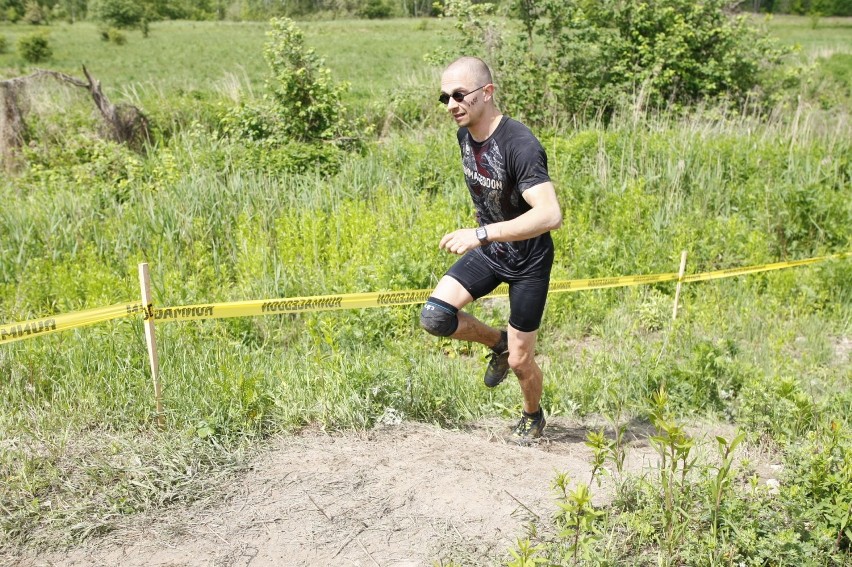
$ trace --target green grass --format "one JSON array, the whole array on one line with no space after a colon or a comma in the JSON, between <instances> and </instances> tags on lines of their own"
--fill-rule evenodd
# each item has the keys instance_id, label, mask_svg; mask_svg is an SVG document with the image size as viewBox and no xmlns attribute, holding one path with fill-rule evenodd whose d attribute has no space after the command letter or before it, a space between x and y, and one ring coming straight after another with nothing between
<instances>
[{"instance_id":1,"label":"green grass","mask_svg":"<svg viewBox=\"0 0 852 567\"><path fill-rule=\"evenodd\" d=\"M431 20L425 31L407 21L305 23L306 34L340 79L352 80L351 103L383 117L381 108L421 122L393 120L385 135L325 170L298 174L258 163L244 144L216 136L216 109L229 105L235 85L261 87L263 25L172 22L154 25L147 41L132 32L126 47L102 44L89 24L53 28L59 68L73 73L82 60L117 95L148 102L159 133L156 146L144 155L98 139L90 101L58 86L40 90L29 115L28 167L0 181L0 322L120 302L137 297L136 264L149 261L158 305L431 287L454 259L436 249L441 234L474 221L461 179L453 127L420 98L431 99L437 85L420 56L444 38ZM0 356L0 539L5 548L72 543L111 529L118 516L208 495L211 478L236 471L267 436L317 422L330 429L368 428L390 407L411 419L455 426L483 416L515 416L521 402L517 383L490 392L479 384L484 352L470 345L426 336L417 326L417 306L159 325L167 431L154 429L153 398L139 321L130 319L2 346ZM846 432L852 425L851 361L837 349L852 332L852 264L849 260L773 273L687 285L678 324L670 324L674 285L551 295L541 334L541 360L546 376L543 404L551 416L600 414L647 419L651 396L665 383L674 420L698 416L733 422L790 457L809 485L792 482L783 523L736 547L756 565L761 553L834 554L827 539L786 544L787 530L802 538L812 526L832 528L830 521L801 512L824 502L841 473L812 461L833 420ZM682 248L689 251L689 273L852 249L852 127L844 97L822 108L808 100L762 117L731 116L712 108L685 117L616 115L607 127L593 122L542 136L565 215L565 226L554 235L558 253L553 278L563 279L675 271ZM622 545L609 557L616 565L641 546L639 564L655 564L666 541L621 539L621 535L660 533L654 489L624 487L625 503L612 505L607 538ZM740 492L730 499L729 523L750 530L749 496ZM504 301L473 305L472 313L497 325L506 320ZM685 538L682 559L707 556L708 542ZM828 58L831 77L848 78L847 60ZM707 534L700 497L689 533ZM818 39L799 18L785 33ZM0 66L19 72L15 54L0 55ZM10 36L28 28L4 25L0 33ZM227 87L227 73L245 74ZM839 445L852 456L852 442Z\"/></svg>"},{"instance_id":2,"label":"green grass","mask_svg":"<svg viewBox=\"0 0 852 567\"><path fill-rule=\"evenodd\" d=\"M201 22L167 21L152 24L149 38L143 38L140 31L127 31L128 43L121 46L102 41L96 25L91 23L59 24L47 27L0 23L0 34L7 38L7 52L0 55L0 76L5 78L25 74L32 68L17 53L17 38L32 33L48 30L54 56L50 61L36 65L82 77L81 66L85 65L101 81L108 96L123 97L136 92L152 91L169 95L182 91L232 92L238 86L256 90L262 88L268 68L262 53L269 25L256 22ZM345 20L340 21L300 23L307 43L326 59L337 80L351 83L350 100L360 102L386 100L396 89L424 79L431 79L423 55L447 41L441 30L449 28L443 21L429 20L424 30L418 20L396 20L378 21ZM422 85L433 90L434 85Z\"/></svg>"},{"instance_id":3,"label":"green grass","mask_svg":"<svg viewBox=\"0 0 852 567\"><path fill-rule=\"evenodd\" d=\"M817 25L813 28L812 21L806 16L788 16L774 15L767 18L763 16L753 16L756 22L765 23L771 34L786 44L800 47L803 54L813 57L829 52L836 52L849 53L852 49L852 18L843 18L835 17L819 19Z\"/></svg>"}]
</instances>

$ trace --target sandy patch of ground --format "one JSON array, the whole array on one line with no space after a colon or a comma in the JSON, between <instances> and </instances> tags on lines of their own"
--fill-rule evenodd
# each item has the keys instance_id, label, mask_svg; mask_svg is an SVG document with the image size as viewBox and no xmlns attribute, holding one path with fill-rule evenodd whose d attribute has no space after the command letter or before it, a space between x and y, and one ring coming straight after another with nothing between
<instances>
[{"instance_id":1,"label":"sandy patch of ground","mask_svg":"<svg viewBox=\"0 0 852 567\"><path fill-rule=\"evenodd\" d=\"M13 559L13 564L26 567L103 565L156 566L212 565L217 567L291 565L413 566L442 565L452 560L467 565L496 565L509 559L508 551L532 519L549 520L557 509L551 483L557 472L568 472L575 482L589 482L591 451L584 443L588 428L568 419L550 418L545 438L535 446L519 447L503 439L510 423L494 419L458 432L418 423L384 426L367 432L332 434L310 429L294 436L282 437L254 461L249 471L223 488L219 502L170 509L129 521L126 526L76 549ZM629 447L626 469L637 473L656 462L656 454L647 442L647 431L637 426L628 432ZM597 504L604 504L613 490L605 481L603 487L592 486Z\"/></svg>"}]
</instances>

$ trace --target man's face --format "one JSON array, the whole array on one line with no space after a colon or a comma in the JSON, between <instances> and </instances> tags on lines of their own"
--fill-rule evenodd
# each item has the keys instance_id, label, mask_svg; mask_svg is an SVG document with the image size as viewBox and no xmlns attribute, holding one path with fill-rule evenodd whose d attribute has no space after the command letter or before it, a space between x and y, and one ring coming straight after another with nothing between
<instances>
[{"instance_id":1,"label":"man's face","mask_svg":"<svg viewBox=\"0 0 852 567\"><path fill-rule=\"evenodd\" d=\"M480 89L483 85L473 84L474 80L463 67L451 67L443 73L441 81L441 94L451 95L447 104L447 109L459 127L469 127L477 124L484 111L484 106L485 89ZM469 94L459 103L451 96L455 93Z\"/></svg>"}]
</instances>

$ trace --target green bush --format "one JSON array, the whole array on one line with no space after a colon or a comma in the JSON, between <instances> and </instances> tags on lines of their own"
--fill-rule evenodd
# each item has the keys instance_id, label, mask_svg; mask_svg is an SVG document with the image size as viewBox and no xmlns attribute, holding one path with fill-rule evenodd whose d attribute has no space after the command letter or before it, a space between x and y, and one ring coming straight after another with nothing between
<instances>
[{"instance_id":1,"label":"green bush","mask_svg":"<svg viewBox=\"0 0 852 567\"><path fill-rule=\"evenodd\" d=\"M118 28L133 28L140 25L144 16L144 6L140 3L130 0L92 0L88 6L88 11L89 17L97 21L103 22L111 26Z\"/></svg>"},{"instance_id":2,"label":"green bush","mask_svg":"<svg viewBox=\"0 0 852 567\"><path fill-rule=\"evenodd\" d=\"M20 54L27 62L34 63L38 63L50 59L53 54L47 35L43 33L36 33L23 36L18 40L18 50Z\"/></svg>"},{"instance_id":3,"label":"green bush","mask_svg":"<svg viewBox=\"0 0 852 567\"><path fill-rule=\"evenodd\" d=\"M333 82L330 71L312 49L305 49L302 33L290 19L273 19L268 42L263 53L270 68L270 76L267 81L268 93L260 101L251 101L226 111L221 119L221 127L224 134L256 141L264 140L273 144L283 144L291 142L328 141L346 145L356 140L356 124L347 119L342 97L349 85Z\"/></svg>"},{"instance_id":4,"label":"green bush","mask_svg":"<svg viewBox=\"0 0 852 567\"><path fill-rule=\"evenodd\" d=\"M8 46L8 42L6 37L2 35L0 35L0 54L6 53Z\"/></svg>"},{"instance_id":5,"label":"green bush","mask_svg":"<svg viewBox=\"0 0 852 567\"><path fill-rule=\"evenodd\" d=\"M24 22L31 25L42 25L48 23L48 15L47 10L40 5L36 0L29 0L26 4L23 19Z\"/></svg>"},{"instance_id":6,"label":"green bush","mask_svg":"<svg viewBox=\"0 0 852 567\"><path fill-rule=\"evenodd\" d=\"M110 28L107 32L107 39L108 41L117 45L123 45L127 43L127 38L125 34L118 29L114 28Z\"/></svg>"},{"instance_id":7,"label":"green bush","mask_svg":"<svg viewBox=\"0 0 852 567\"><path fill-rule=\"evenodd\" d=\"M545 125L557 115L594 115L602 111L608 113L624 101L655 108L687 106L709 100L728 100L733 106L748 100L770 100L776 81L770 72L780 67L788 50L780 48L744 17L731 17L727 11L729 1L658 0L651 3L639 0L592 2L585 0L523 0L511 14L520 23L521 34L510 32L513 26L500 26L493 4L474 4L469 0L448 0L444 13L455 18L463 40L457 42L459 52L447 55L480 54L493 64L501 87L500 96L507 110L532 122Z\"/></svg>"},{"instance_id":8,"label":"green bush","mask_svg":"<svg viewBox=\"0 0 852 567\"><path fill-rule=\"evenodd\" d=\"M383 0L367 0L359 10L358 15L363 18L374 19L382 19L389 18L392 13L392 9L390 5Z\"/></svg>"}]
</instances>

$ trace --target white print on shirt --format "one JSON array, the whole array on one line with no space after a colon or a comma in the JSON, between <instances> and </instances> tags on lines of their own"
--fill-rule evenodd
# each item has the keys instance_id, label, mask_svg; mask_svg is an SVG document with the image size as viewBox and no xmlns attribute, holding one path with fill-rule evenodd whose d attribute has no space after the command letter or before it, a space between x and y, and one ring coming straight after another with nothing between
<instances>
[{"instance_id":1,"label":"white print on shirt","mask_svg":"<svg viewBox=\"0 0 852 567\"><path fill-rule=\"evenodd\" d=\"M472 146L467 139L463 145L463 165L464 173L469 181L469 187L474 194L478 205L486 210L492 222L504 220L501 204L503 193L506 172L504 159L496 142L492 138L480 152L480 158L477 164L476 155Z\"/></svg>"}]
</instances>

